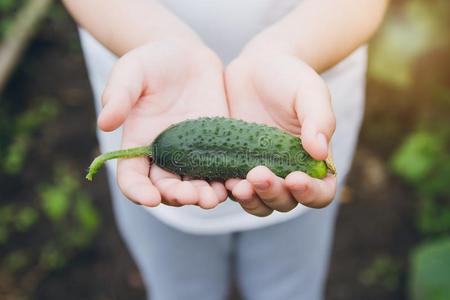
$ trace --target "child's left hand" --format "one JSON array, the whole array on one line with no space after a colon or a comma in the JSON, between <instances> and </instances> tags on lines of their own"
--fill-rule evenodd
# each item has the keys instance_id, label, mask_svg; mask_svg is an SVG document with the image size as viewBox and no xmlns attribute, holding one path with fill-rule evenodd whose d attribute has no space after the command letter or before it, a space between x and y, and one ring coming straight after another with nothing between
<instances>
[{"instance_id":1,"label":"child's left hand","mask_svg":"<svg viewBox=\"0 0 450 300\"><path fill-rule=\"evenodd\" d=\"M267 44L262 47L247 47L240 56L228 66L225 76L227 93L231 117L266 124L280 128L294 135L301 137L303 146L312 157L319 160L323 160L327 158L329 151L329 143L335 128L335 118L332 108L328 88L320 76L309 66L296 57L284 51L272 49ZM336 176L330 175L321 180L313 178L300 171L291 173L284 179L278 177L266 167L260 166L251 170L245 180L231 179L226 182L227 189L231 191L234 197L248 213L258 216L265 216L271 214L273 210L284 212L290 211L300 203L307 206L317 208L327 206L335 196L336 188Z\"/></svg>"}]
</instances>

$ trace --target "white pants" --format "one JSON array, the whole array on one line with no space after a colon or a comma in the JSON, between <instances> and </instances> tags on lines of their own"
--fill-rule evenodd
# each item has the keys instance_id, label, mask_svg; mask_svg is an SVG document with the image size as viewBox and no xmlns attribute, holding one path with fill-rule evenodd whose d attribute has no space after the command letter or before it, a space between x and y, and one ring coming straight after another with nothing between
<instances>
[{"instance_id":1,"label":"white pants","mask_svg":"<svg viewBox=\"0 0 450 300\"><path fill-rule=\"evenodd\" d=\"M289 221L253 230L217 235L195 235L182 232L163 223L137 205L124 198L118 189L113 174L109 174L113 198L114 211L120 231L140 271L147 289L148 298L152 300L212 300L227 299L231 279L234 278L245 300L303 300L317 300L323 298L323 290L326 278L336 213L339 201L335 200L331 205L324 209L309 211Z\"/></svg>"}]
</instances>

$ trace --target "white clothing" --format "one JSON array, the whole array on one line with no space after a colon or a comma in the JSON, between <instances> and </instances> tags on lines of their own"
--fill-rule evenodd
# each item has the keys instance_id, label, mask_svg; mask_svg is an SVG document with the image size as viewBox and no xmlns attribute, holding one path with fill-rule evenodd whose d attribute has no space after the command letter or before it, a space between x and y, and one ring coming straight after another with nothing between
<instances>
[{"instance_id":1,"label":"white clothing","mask_svg":"<svg viewBox=\"0 0 450 300\"><path fill-rule=\"evenodd\" d=\"M245 44L255 35L293 9L300 0L199 0L195 1L163 0L163 4L197 32L206 44L220 56L225 64L237 56ZM349 170L363 114L367 50L365 46L360 48L333 68L322 74L329 87L337 120L337 127L333 140L333 154L338 173L338 185L342 184ZM305 212L309 209L301 205L289 213L274 212L271 216L264 218L255 217L247 213L236 202L228 200L211 210L204 210L196 206L172 207L161 205L156 208L143 208L163 222L182 231L197 234L215 234L254 229L288 220ZM85 31L80 28L80 36L90 78L94 93L97 112L101 109L101 95L113 66L117 58ZM119 149L121 134L120 129L112 133L98 132L101 151L105 152ZM106 163L111 175L115 176L115 161Z\"/></svg>"}]
</instances>

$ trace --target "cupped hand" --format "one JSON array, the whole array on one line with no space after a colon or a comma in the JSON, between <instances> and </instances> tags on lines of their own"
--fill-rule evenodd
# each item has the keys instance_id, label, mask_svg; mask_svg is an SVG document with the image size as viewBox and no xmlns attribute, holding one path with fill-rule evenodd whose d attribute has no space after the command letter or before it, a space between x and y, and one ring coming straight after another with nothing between
<instances>
[{"instance_id":1,"label":"cupped hand","mask_svg":"<svg viewBox=\"0 0 450 300\"><path fill-rule=\"evenodd\" d=\"M131 51L119 59L115 66L102 98L104 106L98 118L98 126L105 131L111 131L123 125L122 148L126 148L149 145L159 133L171 125L189 118L204 116L228 116L228 112L223 83L223 66L218 57L208 49L197 44L178 42L168 40L145 45ZM190 204L206 208L213 208L228 197L223 183L198 180L185 180L154 165L146 158L119 159L117 171L118 185L125 196L136 203L151 207L156 206L162 202L168 205L179 206Z\"/></svg>"},{"instance_id":2,"label":"cupped hand","mask_svg":"<svg viewBox=\"0 0 450 300\"><path fill-rule=\"evenodd\" d=\"M240 56L227 67L225 78L231 117L266 124L277 127L301 138L302 144L306 151L314 158L318 160L325 160L329 152L329 143L335 128L335 118L332 108L328 89L324 81L313 69L296 57L284 51L270 48L269 43L262 46L247 47ZM284 179L278 177L266 167L259 166L253 169L248 173L245 180L231 179L226 182L226 186L233 196L248 213L258 216L267 216L275 210L285 212L292 210L300 203L306 206L318 208L328 205L334 197L336 189L336 179L334 175L329 175L321 180L313 178L300 171L291 173Z\"/></svg>"}]
</instances>

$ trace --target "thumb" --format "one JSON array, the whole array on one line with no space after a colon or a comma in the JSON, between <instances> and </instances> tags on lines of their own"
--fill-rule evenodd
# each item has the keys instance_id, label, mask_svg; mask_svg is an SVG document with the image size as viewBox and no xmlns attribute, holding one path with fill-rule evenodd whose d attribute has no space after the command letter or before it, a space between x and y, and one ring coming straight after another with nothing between
<instances>
[{"instance_id":1,"label":"thumb","mask_svg":"<svg viewBox=\"0 0 450 300\"><path fill-rule=\"evenodd\" d=\"M144 90L144 75L141 67L135 57L131 53L124 56L118 60L114 67L106 87L103 93L102 98L103 108L98 117L97 123L99 128L104 131L112 131L121 126Z\"/></svg>"},{"instance_id":2,"label":"thumb","mask_svg":"<svg viewBox=\"0 0 450 300\"><path fill-rule=\"evenodd\" d=\"M311 67L307 66L307 70L302 72L305 76L299 80L299 84L296 96L295 105L295 110L301 126L301 134L302 144L304 148L314 159L323 160L327 158L329 151L329 144L336 127L336 122L331 103L331 97L325 82Z\"/></svg>"}]
</instances>

